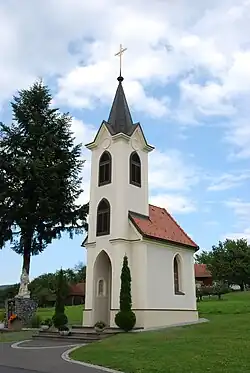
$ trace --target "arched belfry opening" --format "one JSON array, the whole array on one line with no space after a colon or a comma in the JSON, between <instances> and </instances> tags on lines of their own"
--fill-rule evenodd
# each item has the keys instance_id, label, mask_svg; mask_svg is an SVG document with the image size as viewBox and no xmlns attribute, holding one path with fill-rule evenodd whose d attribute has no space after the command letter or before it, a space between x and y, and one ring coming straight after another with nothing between
<instances>
[{"instance_id":1,"label":"arched belfry opening","mask_svg":"<svg viewBox=\"0 0 250 373\"><path fill-rule=\"evenodd\" d=\"M108 184L110 184L112 179L112 159L111 155L108 151L104 151L101 156L99 162L99 180L98 185L101 186Z\"/></svg>"},{"instance_id":2,"label":"arched belfry opening","mask_svg":"<svg viewBox=\"0 0 250 373\"><path fill-rule=\"evenodd\" d=\"M130 156L130 184L137 186L137 187L141 187L141 161L139 156L137 152L133 152Z\"/></svg>"},{"instance_id":3,"label":"arched belfry opening","mask_svg":"<svg viewBox=\"0 0 250 373\"><path fill-rule=\"evenodd\" d=\"M96 235L98 236L109 235L110 233L110 214L111 212L110 205L107 199L103 198L99 203L97 209L97 216Z\"/></svg>"}]
</instances>

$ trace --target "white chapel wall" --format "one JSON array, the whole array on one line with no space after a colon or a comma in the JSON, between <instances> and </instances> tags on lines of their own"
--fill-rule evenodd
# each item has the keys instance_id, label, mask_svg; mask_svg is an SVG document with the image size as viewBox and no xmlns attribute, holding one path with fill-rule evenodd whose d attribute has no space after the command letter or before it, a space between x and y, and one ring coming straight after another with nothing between
<instances>
[{"instance_id":1,"label":"white chapel wall","mask_svg":"<svg viewBox=\"0 0 250 373\"><path fill-rule=\"evenodd\" d=\"M195 283L194 272L194 261L193 257L194 251L175 246L165 246L161 244L151 243L147 243L147 308L162 309L196 309ZM179 253L181 260L181 265L180 290L186 295L175 295L174 290L173 261L174 256Z\"/></svg>"},{"instance_id":2,"label":"white chapel wall","mask_svg":"<svg viewBox=\"0 0 250 373\"><path fill-rule=\"evenodd\" d=\"M129 262L130 269L132 282L131 281L132 295L132 309L144 309L146 306L147 289L146 289L145 285L147 281L147 248L146 244L142 241L138 242L132 243L131 250L131 259Z\"/></svg>"}]
</instances>

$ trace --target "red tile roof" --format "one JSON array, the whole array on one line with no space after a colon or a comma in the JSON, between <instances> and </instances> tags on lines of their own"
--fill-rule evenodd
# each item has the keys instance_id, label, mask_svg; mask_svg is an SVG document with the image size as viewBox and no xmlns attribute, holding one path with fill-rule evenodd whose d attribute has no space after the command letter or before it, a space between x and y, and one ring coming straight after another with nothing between
<instances>
[{"instance_id":1,"label":"red tile roof","mask_svg":"<svg viewBox=\"0 0 250 373\"><path fill-rule=\"evenodd\" d=\"M208 277L212 277L212 276L210 272L207 268L205 264L195 264L195 277L197 278L202 277L200 278Z\"/></svg>"},{"instance_id":2,"label":"red tile roof","mask_svg":"<svg viewBox=\"0 0 250 373\"><path fill-rule=\"evenodd\" d=\"M80 296L84 296L85 294L85 282L81 282L79 283L70 285L69 291L69 295L71 296L75 296L79 295Z\"/></svg>"},{"instance_id":3,"label":"red tile roof","mask_svg":"<svg viewBox=\"0 0 250 373\"><path fill-rule=\"evenodd\" d=\"M198 245L187 235L173 218L166 210L166 209L151 205L149 205L149 217L141 215L137 213L133 212L129 212L129 217L132 222L141 234L145 237L155 239L162 240L179 244L191 247L198 250Z\"/></svg>"}]
</instances>

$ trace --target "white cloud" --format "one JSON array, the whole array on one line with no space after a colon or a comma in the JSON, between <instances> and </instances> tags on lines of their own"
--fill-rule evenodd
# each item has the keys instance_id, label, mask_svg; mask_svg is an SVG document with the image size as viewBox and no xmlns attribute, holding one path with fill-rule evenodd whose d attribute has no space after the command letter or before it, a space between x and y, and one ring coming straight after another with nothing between
<instances>
[{"instance_id":1,"label":"white cloud","mask_svg":"<svg viewBox=\"0 0 250 373\"><path fill-rule=\"evenodd\" d=\"M113 98L116 87L116 79L111 75L114 75L114 67L107 61L84 67L78 67L66 76L58 80L59 92L55 98L57 102L66 104L72 107L93 109L98 104L100 100L108 104ZM147 96L142 86L142 84L137 81L124 81L124 87L129 102L132 108L134 107L138 110L147 112L154 117L160 117L164 115L168 112L167 103L168 101L166 97L159 99ZM109 81L106 79L110 77Z\"/></svg>"},{"instance_id":2,"label":"white cloud","mask_svg":"<svg viewBox=\"0 0 250 373\"><path fill-rule=\"evenodd\" d=\"M244 171L233 173L225 173L218 177L210 177L211 183L206 190L211 191L223 191L237 187L241 186L245 181L250 179L250 171L248 170L242 170Z\"/></svg>"},{"instance_id":3,"label":"white cloud","mask_svg":"<svg viewBox=\"0 0 250 373\"><path fill-rule=\"evenodd\" d=\"M82 172L82 184L83 192L80 196L78 202L81 204L87 203L89 201L90 187L91 160L91 156L90 151L86 149L84 145L92 141L96 134L96 129L91 125L83 123L80 119L72 118L72 124L71 129L75 137L75 144L82 143L82 159L85 160L84 166Z\"/></svg>"},{"instance_id":4,"label":"white cloud","mask_svg":"<svg viewBox=\"0 0 250 373\"><path fill-rule=\"evenodd\" d=\"M239 119L236 121L232 123L228 127L227 135L225 136L225 140L230 144L233 146L233 150L230 155L233 157L241 158L242 159L250 158L250 125L249 118L245 119Z\"/></svg>"},{"instance_id":5,"label":"white cloud","mask_svg":"<svg viewBox=\"0 0 250 373\"><path fill-rule=\"evenodd\" d=\"M179 191L186 191L190 189L190 187L196 185L199 181L199 174L197 169L192 164L188 164L187 159L185 161L180 151L169 149L165 152L161 152L156 150L150 154L149 159L149 187L152 192L162 190L168 191L172 190Z\"/></svg>"},{"instance_id":6,"label":"white cloud","mask_svg":"<svg viewBox=\"0 0 250 373\"><path fill-rule=\"evenodd\" d=\"M94 138L97 132L97 130L94 126L90 124L86 124L82 121L74 117L73 116L72 121L71 129L74 135L76 144L77 143L83 143L83 145L84 145L92 141Z\"/></svg>"},{"instance_id":7,"label":"white cloud","mask_svg":"<svg viewBox=\"0 0 250 373\"><path fill-rule=\"evenodd\" d=\"M198 169L184 158L180 151L173 149L168 149L168 152L161 152L156 150L150 154L149 161L149 181L150 203L164 207L170 212L185 213L189 213L196 210L196 206L189 194L191 188L199 183L200 179Z\"/></svg>"},{"instance_id":8,"label":"white cloud","mask_svg":"<svg viewBox=\"0 0 250 373\"><path fill-rule=\"evenodd\" d=\"M233 199L235 200L226 201L225 204L227 207L232 208L234 212L240 220L247 221L249 222L250 210L250 202L246 202L241 200L242 199Z\"/></svg>"},{"instance_id":9,"label":"white cloud","mask_svg":"<svg viewBox=\"0 0 250 373\"><path fill-rule=\"evenodd\" d=\"M246 238L250 243L250 226L249 222L250 210L250 202L246 202L240 199L236 199L234 200L226 201L225 204L227 207L232 209L235 215L236 221L238 222L234 225L238 227L236 232L231 232L224 236L227 238L237 239L238 238Z\"/></svg>"},{"instance_id":10,"label":"white cloud","mask_svg":"<svg viewBox=\"0 0 250 373\"><path fill-rule=\"evenodd\" d=\"M249 93L250 81L249 63L250 57L250 24L248 18L250 6L249 1L241 0L230 0L226 2L182 0L171 2L156 0L146 5L142 0L129 0L123 4L119 1L111 0L94 0L90 3L79 0L61 0L59 8L56 0L46 0L39 2L28 0L24 4L18 3L13 7L11 2L0 2L0 20L4 30L0 37L1 58L0 63L0 79L1 87L0 100L7 98L18 88L26 86L37 76L58 77L58 91L57 100L75 107L94 108L101 103L110 102L115 86L115 77L118 71L118 62L114 55L121 41L128 47L124 60L125 86L128 98L134 108L156 117L171 115L182 123L195 121L197 113L203 116L218 114L229 115L239 111L234 99ZM180 80L181 96L177 111L170 111L168 93L166 89L158 98L148 89L150 85L159 85L163 87L178 76Z\"/></svg>"},{"instance_id":11,"label":"white cloud","mask_svg":"<svg viewBox=\"0 0 250 373\"><path fill-rule=\"evenodd\" d=\"M191 76L185 80L181 81L180 86L182 97L182 104L188 104L195 105L193 109L197 115L201 116L202 115L208 116L209 115L217 115L230 116L235 113L235 109L232 105L230 100L228 100L223 90L223 87L216 83L212 81L208 81L203 85L196 83L192 83Z\"/></svg>"},{"instance_id":12,"label":"white cloud","mask_svg":"<svg viewBox=\"0 0 250 373\"><path fill-rule=\"evenodd\" d=\"M128 100L132 108L154 117L167 117L184 123L196 123L204 117L215 115L222 115L228 118L235 116L230 127L226 128L227 135L226 139L233 147L233 153L240 157L250 157L250 136L248 119L242 118L242 112L247 114L248 100L244 100L250 93L250 25L248 17L250 6L249 1L241 0L231 0L220 3L214 0L178 0L174 2L156 0L145 5L145 0L129 0L125 3L114 0L94 0L90 2L78 0L61 0L59 8L57 0L46 0L39 2L28 0L24 3L16 3L14 8L10 2L0 2L0 20L4 32L0 36L1 57L0 62L0 103L11 96L15 90L27 86L35 77L56 78L57 87L56 104L66 104L71 107L93 109L103 104L110 105L117 83L115 79L118 72L118 58L113 57L121 42L128 48L123 60L125 80L124 86ZM182 200L178 199L180 206L187 210L184 199L189 199L188 192L199 180L198 171L189 162L183 161L180 153L171 151L165 153L155 152L150 160L150 192L169 196L170 191L181 193ZM210 186L210 190L227 188L239 183L225 174L216 184ZM180 97L176 106L169 97L168 83L176 82L177 78L179 82ZM75 121L75 128L78 138L82 137L85 143L90 128ZM89 177L89 152L82 154L87 160L85 165L84 178L85 196L89 195L87 188ZM155 96L155 86L160 88Z\"/></svg>"},{"instance_id":13,"label":"white cloud","mask_svg":"<svg viewBox=\"0 0 250 373\"><path fill-rule=\"evenodd\" d=\"M247 228L245 229L241 232L230 233L225 235L223 239L223 240L226 239L226 238L235 240L245 238L250 244L250 228Z\"/></svg>"},{"instance_id":14,"label":"white cloud","mask_svg":"<svg viewBox=\"0 0 250 373\"><path fill-rule=\"evenodd\" d=\"M161 194L159 195L154 195L150 196L150 203L157 206L166 208L170 213L188 213L192 212L196 210L196 206L194 202L188 198L182 195L174 194Z\"/></svg>"}]
</instances>

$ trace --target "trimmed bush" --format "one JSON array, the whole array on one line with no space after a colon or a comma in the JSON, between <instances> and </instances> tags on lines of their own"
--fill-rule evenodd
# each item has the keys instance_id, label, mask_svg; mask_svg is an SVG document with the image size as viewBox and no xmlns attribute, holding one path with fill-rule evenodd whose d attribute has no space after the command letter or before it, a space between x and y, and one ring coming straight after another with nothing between
<instances>
[{"instance_id":1,"label":"trimmed bush","mask_svg":"<svg viewBox=\"0 0 250 373\"><path fill-rule=\"evenodd\" d=\"M63 313L58 313L54 315L52 319L53 324L55 327L55 328L59 329L63 327L68 323L68 319L66 315Z\"/></svg>"},{"instance_id":2,"label":"trimmed bush","mask_svg":"<svg viewBox=\"0 0 250 373\"><path fill-rule=\"evenodd\" d=\"M65 302L66 296L68 292L68 284L63 272L62 268L58 273L57 276L56 297L55 312L53 317L52 318L53 325L58 329L64 326L68 323L68 319L66 315L65 314Z\"/></svg>"},{"instance_id":3,"label":"trimmed bush","mask_svg":"<svg viewBox=\"0 0 250 373\"><path fill-rule=\"evenodd\" d=\"M115 322L118 327L122 329L126 332L128 332L133 329L136 323L136 318L135 313L131 310L129 311L120 311L116 314L115 318Z\"/></svg>"},{"instance_id":4,"label":"trimmed bush","mask_svg":"<svg viewBox=\"0 0 250 373\"><path fill-rule=\"evenodd\" d=\"M34 328L39 328L41 324L41 318L38 314L34 314L32 317L31 322L31 327Z\"/></svg>"},{"instance_id":5,"label":"trimmed bush","mask_svg":"<svg viewBox=\"0 0 250 373\"><path fill-rule=\"evenodd\" d=\"M118 327L127 332L131 330L135 325L136 321L136 317L132 309L131 285L131 277L130 270L128 264L128 259L125 254L123 261L123 265L121 273L121 278L120 301L120 311L116 314L115 318L115 322Z\"/></svg>"},{"instance_id":6,"label":"trimmed bush","mask_svg":"<svg viewBox=\"0 0 250 373\"><path fill-rule=\"evenodd\" d=\"M42 319L41 325L48 325L46 326L50 327L54 324L53 323L51 318L47 318L43 320Z\"/></svg>"}]
</instances>

